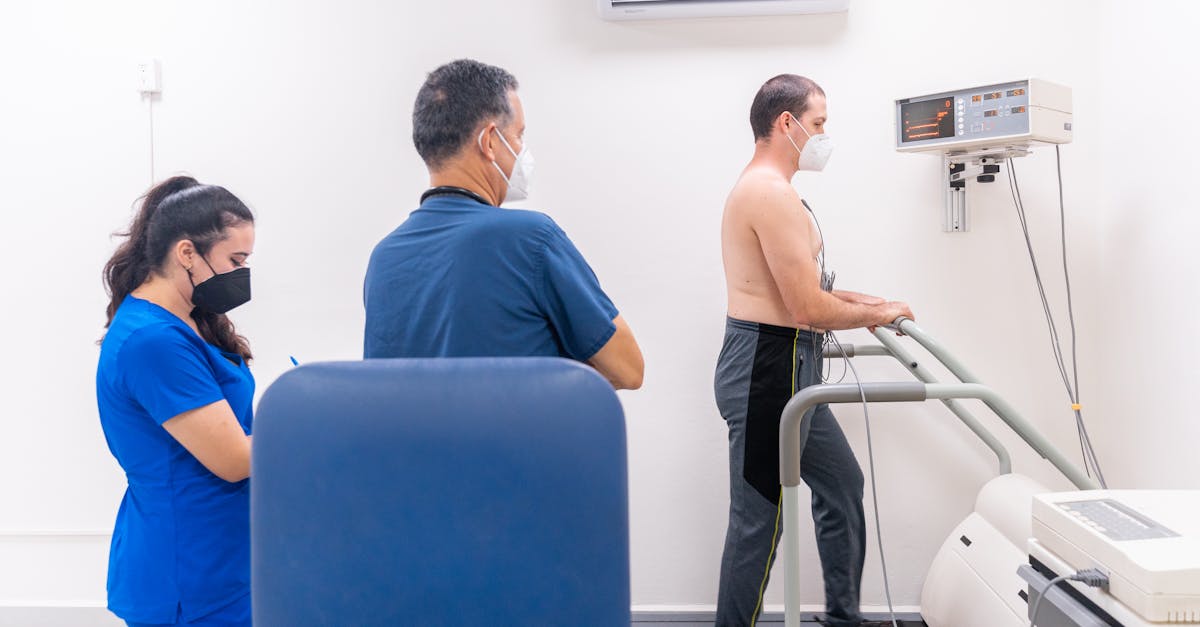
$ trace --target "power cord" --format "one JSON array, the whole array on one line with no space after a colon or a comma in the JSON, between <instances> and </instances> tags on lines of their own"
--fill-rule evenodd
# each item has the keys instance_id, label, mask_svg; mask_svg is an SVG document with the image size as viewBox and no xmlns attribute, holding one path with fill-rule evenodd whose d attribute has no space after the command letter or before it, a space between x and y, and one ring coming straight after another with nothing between
<instances>
[{"instance_id":1,"label":"power cord","mask_svg":"<svg viewBox=\"0 0 1200 627\"><path fill-rule=\"evenodd\" d=\"M1030 613L1030 627L1035 627L1039 614L1041 601L1056 586L1061 582L1069 580L1083 583L1089 587L1107 589L1109 582L1109 578L1107 574L1097 568L1092 568L1079 571L1071 575L1058 576L1050 580L1035 600Z\"/></svg>"},{"instance_id":2,"label":"power cord","mask_svg":"<svg viewBox=\"0 0 1200 627\"><path fill-rule=\"evenodd\" d=\"M155 172L155 158L154 119L153 115L154 93L143 95L147 102L147 106L149 127L149 158L150 180L151 187L156 183Z\"/></svg>"},{"instance_id":3,"label":"power cord","mask_svg":"<svg viewBox=\"0 0 1200 627\"><path fill-rule=\"evenodd\" d=\"M868 405L863 385L855 367L835 335L830 332L825 334L820 347L816 346L815 333L813 343L813 353L819 357L823 356L825 346L831 341L842 357L844 368L838 384L844 379L848 371L852 373L860 392L866 428L871 489L875 526L886 598L893 627L900 627L895 615L891 596L883 545L876 486L876 478L873 457L873 446L870 428ZM837 273L827 273L825 265L826 250L824 237L818 218L807 202L801 199L802 204L809 212L817 229L822 248L816 258L821 275L821 286L824 291L832 292L833 283ZM820 377L823 383L830 383L823 362Z\"/></svg>"},{"instance_id":4,"label":"power cord","mask_svg":"<svg viewBox=\"0 0 1200 627\"><path fill-rule=\"evenodd\" d=\"M1079 392L1075 325L1073 313L1073 301L1067 261L1065 227L1065 203L1063 199L1063 190L1061 168L1061 152L1056 145L1056 153L1060 214L1060 229L1062 245L1063 264L1071 337L1071 375L1068 374L1059 334L1048 299L1032 245L1027 218L1013 160L1006 160L1010 189L1029 255L1034 276L1049 331L1053 356L1069 398L1075 419L1085 471L1090 478L1094 472L1101 487L1108 488L1101 470L1082 416Z\"/></svg>"},{"instance_id":5,"label":"power cord","mask_svg":"<svg viewBox=\"0 0 1200 627\"><path fill-rule=\"evenodd\" d=\"M873 448L868 409L868 404L863 385L855 367L833 332L826 334L841 355L845 365L852 373L859 390L862 401L864 419L865 423L868 449L869 471L871 483L871 492L876 533L886 598L890 617L893 627L900 627L896 618L892 601L883 545L876 485L876 477L873 456Z\"/></svg>"}]
</instances>

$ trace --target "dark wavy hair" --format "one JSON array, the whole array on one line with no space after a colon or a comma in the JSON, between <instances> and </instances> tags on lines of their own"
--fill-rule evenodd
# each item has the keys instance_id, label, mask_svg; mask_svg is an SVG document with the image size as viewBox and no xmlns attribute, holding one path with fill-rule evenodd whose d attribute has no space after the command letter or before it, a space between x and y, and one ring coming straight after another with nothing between
<instances>
[{"instance_id":1,"label":"dark wavy hair","mask_svg":"<svg viewBox=\"0 0 1200 627\"><path fill-rule=\"evenodd\" d=\"M191 240L200 256L206 255L216 243L229 237L226 228L254 222L253 214L245 204L225 188L202 184L190 176L175 176L159 183L142 197L140 206L128 230L114 234L126 238L103 268L103 280L110 302L107 308L107 328L126 297L153 274L163 276L163 267L173 246L181 240ZM252 358L247 339L237 333L232 322L226 315L195 310L190 313L204 339L223 350L241 355L247 361Z\"/></svg>"}]
</instances>

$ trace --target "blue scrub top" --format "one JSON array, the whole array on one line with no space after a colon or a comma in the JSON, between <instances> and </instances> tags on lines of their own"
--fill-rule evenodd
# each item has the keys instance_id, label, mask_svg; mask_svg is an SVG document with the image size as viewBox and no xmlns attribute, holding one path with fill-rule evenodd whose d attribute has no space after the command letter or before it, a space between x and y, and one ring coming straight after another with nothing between
<instances>
[{"instance_id":1,"label":"blue scrub top","mask_svg":"<svg viewBox=\"0 0 1200 627\"><path fill-rule=\"evenodd\" d=\"M498 208L460 195L431 196L402 224L378 244L371 255L364 286L365 319L364 350L365 358L414 357L554 356L586 361L605 345L615 332L616 307L602 290L596 276L573 243L551 218L539 212Z\"/></svg>"},{"instance_id":2,"label":"blue scrub top","mask_svg":"<svg viewBox=\"0 0 1200 627\"><path fill-rule=\"evenodd\" d=\"M128 485L118 513L110 549L108 580L108 608L121 618L138 623L175 623L177 616L186 621L202 617L250 593L249 524L249 479L230 484L211 473L160 425L184 412L226 399L246 434L251 434L254 379L241 357L208 344L178 317L155 304L129 295L120 306L102 343L96 381L99 415L108 446L126 474Z\"/></svg>"}]
</instances>

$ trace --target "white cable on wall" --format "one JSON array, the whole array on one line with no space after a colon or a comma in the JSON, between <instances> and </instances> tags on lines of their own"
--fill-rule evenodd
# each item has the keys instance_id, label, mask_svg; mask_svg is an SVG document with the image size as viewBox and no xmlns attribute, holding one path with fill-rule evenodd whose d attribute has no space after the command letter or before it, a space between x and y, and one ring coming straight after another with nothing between
<instances>
[{"instance_id":1,"label":"white cable on wall","mask_svg":"<svg viewBox=\"0 0 1200 627\"><path fill-rule=\"evenodd\" d=\"M1006 163L1009 177L1010 190L1026 245L1049 333L1053 356L1068 396L1075 419L1085 471L1090 478L1094 472L1101 488L1108 488L1099 464L1082 416L1078 387L1078 373L1075 329L1069 272L1067 264L1066 241L1065 205L1062 192L1061 154L1059 147L1055 145L1058 180L1063 269L1067 298L1071 335L1071 367L1068 371L1056 323L1047 296L1030 237L1028 222L1013 160L1009 158Z\"/></svg>"},{"instance_id":2,"label":"white cable on wall","mask_svg":"<svg viewBox=\"0 0 1200 627\"><path fill-rule=\"evenodd\" d=\"M154 122L153 111L154 97L153 93L144 94L147 103L149 134L149 158L150 180L150 185L152 186L156 183L155 166L155 153Z\"/></svg>"},{"instance_id":3,"label":"white cable on wall","mask_svg":"<svg viewBox=\"0 0 1200 627\"><path fill-rule=\"evenodd\" d=\"M151 187L155 182L154 127L153 108L155 97L162 93L161 70L161 65L158 59L150 58L139 62L137 66L138 90L147 104L148 123L150 180Z\"/></svg>"}]
</instances>

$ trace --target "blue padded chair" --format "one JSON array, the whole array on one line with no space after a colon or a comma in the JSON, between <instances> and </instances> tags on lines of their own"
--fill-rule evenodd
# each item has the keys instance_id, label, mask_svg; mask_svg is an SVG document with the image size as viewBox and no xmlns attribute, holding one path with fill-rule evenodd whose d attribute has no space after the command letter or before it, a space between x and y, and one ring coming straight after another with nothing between
<instances>
[{"instance_id":1,"label":"blue padded chair","mask_svg":"<svg viewBox=\"0 0 1200 627\"><path fill-rule=\"evenodd\" d=\"M251 484L253 620L258 627L322 625L566 625L629 626L630 612L626 450L623 411L610 385L590 368L567 360L548 358L457 358L308 364L284 374L264 393L255 420Z\"/></svg>"}]
</instances>

